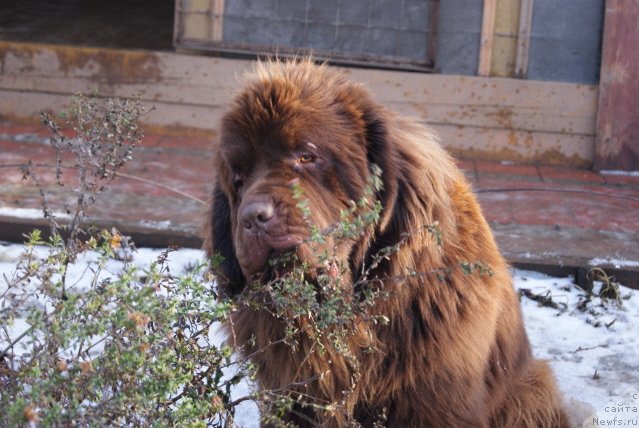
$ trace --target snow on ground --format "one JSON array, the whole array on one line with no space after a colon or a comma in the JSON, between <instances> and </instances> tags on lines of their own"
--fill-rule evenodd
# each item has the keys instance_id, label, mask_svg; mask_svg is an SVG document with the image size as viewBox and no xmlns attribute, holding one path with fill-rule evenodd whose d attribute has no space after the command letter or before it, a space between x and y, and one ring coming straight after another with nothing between
<instances>
[{"instance_id":1,"label":"snow on ground","mask_svg":"<svg viewBox=\"0 0 639 428\"><path fill-rule=\"evenodd\" d=\"M40 208L27 208L5 207L0 207L0 215L5 216L21 218L30 219L43 219L43 210ZM60 212L54 212L53 214L56 219L61 220L68 220L72 217L68 214Z\"/></svg>"},{"instance_id":2,"label":"snow on ground","mask_svg":"<svg viewBox=\"0 0 639 428\"><path fill-rule=\"evenodd\" d=\"M592 259L588 261L589 266L594 266L611 265L618 269L621 267L639 267L639 262L634 260L629 260L621 258L614 258L608 257L602 258L598 257Z\"/></svg>"},{"instance_id":3,"label":"snow on ground","mask_svg":"<svg viewBox=\"0 0 639 428\"><path fill-rule=\"evenodd\" d=\"M536 272L513 270L515 289L527 289L532 294L550 297L556 307L543 306L527 297L521 297L521 304L528 333L536 356L549 361L569 409L577 426L603 426L639 426L639 299L636 292L621 286L622 301L620 305L613 301L607 301L594 297L585 304L586 294L572 283L572 278L552 278ZM0 243L0 296L5 286L3 274L9 278L23 249L21 245ZM181 274L188 265L203 255L201 251L184 249L169 254L170 269L175 274ZM259 426L257 408L254 403L244 402L237 410L236 424L243 427L255 427ZM139 266L148 266L162 251L157 249L139 248L135 254L134 263ZM80 263L83 259L85 263L92 257L88 254L70 271L69 276L79 278L83 270ZM239 386L234 395L238 397L246 395L250 387L245 383ZM114 273L121 268L121 262L115 261L105 269ZM223 335L216 334L217 341L223 341ZM22 325L13 325L17 330Z\"/></svg>"},{"instance_id":4,"label":"snow on ground","mask_svg":"<svg viewBox=\"0 0 639 428\"><path fill-rule=\"evenodd\" d=\"M540 306L539 302L523 297L521 303L526 327L536 357L549 361L569 409L581 427L585 419L592 427L592 415L598 411L599 426L639 426L639 320L639 298L637 292L621 286L621 306L613 301L594 298L585 305L586 294L573 283L571 278L554 278L534 272L514 270L514 282L516 289L528 289L538 295L547 293L556 304L567 307L558 309ZM633 409L622 416L620 409Z\"/></svg>"},{"instance_id":5,"label":"snow on ground","mask_svg":"<svg viewBox=\"0 0 639 428\"><path fill-rule=\"evenodd\" d=\"M628 176L635 177L639 176L639 171L635 171L615 170L600 170L599 173L603 175L620 176Z\"/></svg>"}]
</instances>

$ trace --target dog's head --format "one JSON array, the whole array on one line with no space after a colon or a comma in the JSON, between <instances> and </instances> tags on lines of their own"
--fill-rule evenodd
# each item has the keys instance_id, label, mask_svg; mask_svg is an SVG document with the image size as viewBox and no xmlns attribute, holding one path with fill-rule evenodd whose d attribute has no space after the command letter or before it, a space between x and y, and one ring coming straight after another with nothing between
<instances>
[{"instance_id":1,"label":"dog's head","mask_svg":"<svg viewBox=\"0 0 639 428\"><path fill-rule=\"evenodd\" d=\"M232 293L239 291L246 281L263 272L272 256L295 250L299 259L313 264L317 249L308 247L309 223L322 230L340 221L340 213L364 195L371 178L371 166L375 164L382 168L384 187L376 196L385 207L392 206L396 194L391 163L394 155L386 140L386 130L381 111L361 86L351 83L326 66L319 66L305 60L297 62L272 62L259 64L247 79L243 90L237 95L222 122L220 138L216 147L215 166L217 180L212 204L208 248L211 253L219 253L225 258L221 267ZM303 199L308 201L308 219L299 207L293 191L296 186L301 191ZM333 247L341 259L347 260L353 247L352 243ZM382 214L380 228L388 223L390 214ZM333 246L334 242L326 242L327 247Z\"/></svg>"}]
</instances>

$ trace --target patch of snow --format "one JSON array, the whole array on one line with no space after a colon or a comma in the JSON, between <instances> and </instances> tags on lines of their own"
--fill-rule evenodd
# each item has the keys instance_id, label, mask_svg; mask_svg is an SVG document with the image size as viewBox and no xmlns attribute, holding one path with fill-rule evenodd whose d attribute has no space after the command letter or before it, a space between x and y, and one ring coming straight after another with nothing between
<instances>
[{"instance_id":1,"label":"patch of snow","mask_svg":"<svg viewBox=\"0 0 639 428\"><path fill-rule=\"evenodd\" d=\"M202 250L190 249L181 249L170 253L167 261L168 268L173 275L180 275L186 273L189 267L195 262L203 259L205 255ZM139 268L148 268L151 263L157 260L157 258L166 250L154 248L138 248L134 254L133 265Z\"/></svg>"},{"instance_id":2,"label":"patch of snow","mask_svg":"<svg viewBox=\"0 0 639 428\"><path fill-rule=\"evenodd\" d=\"M605 412L610 402L625 403L639 392L639 299L634 291L622 286L620 291L623 298L620 305L613 301L592 297L590 302L583 304L587 294L574 284L571 278L555 278L533 272L513 270L515 289L527 288L536 294L547 294L556 303L565 305L565 311L541 306L535 301L522 297L521 305L528 334L536 357L547 360L554 371L559 387L563 394L568 408L572 412L573 422L580 427L587 421L593 426L591 414ZM608 426L603 422L599 422L600 426Z\"/></svg>"},{"instance_id":3,"label":"patch of snow","mask_svg":"<svg viewBox=\"0 0 639 428\"><path fill-rule=\"evenodd\" d=\"M639 177L639 171L634 171L614 170L602 170L598 172L603 175L620 176L626 176Z\"/></svg>"},{"instance_id":4,"label":"patch of snow","mask_svg":"<svg viewBox=\"0 0 639 428\"><path fill-rule=\"evenodd\" d=\"M14 244L2 241L0 241L0 273L13 273L13 272L20 257L24 252L25 248L22 244ZM48 253L48 249L43 246L38 246L34 248L35 254L39 257L45 257ZM0 277L0 289L6 285Z\"/></svg>"},{"instance_id":5,"label":"patch of snow","mask_svg":"<svg viewBox=\"0 0 639 428\"><path fill-rule=\"evenodd\" d=\"M4 133L0 134L0 138L4 140L21 142L36 143L41 144L50 145L50 137L48 137L34 133L28 133L10 134Z\"/></svg>"},{"instance_id":6,"label":"patch of snow","mask_svg":"<svg viewBox=\"0 0 639 428\"><path fill-rule=\"evenodd\" d=\"M259 411L258 407L254 401L245 401L237 405L234 422L238 427L247 428L259 428L260 424ZM231 399L234 400L238 398L246 396L256 389L256 386L249 384L245 379L234 388L231 394Z\"/></svg>"},{"instance_id":7,"label":"patch of snow","mask_svg":"<svg viewBox=\"0 0 639 428\"><path fill-rule=\"evenodd\" d=\"M529 271L513 270L514 285L516 289L526 288L536 294L546 294L564 310L541 306L537 302L522 296L521 303L526 328L536 357L547 360L552 367L570 413L576 426L610 426L615 418L638 418L639 414L635 412L639 387L639 299L636 292L621 286L622 304L593 297L585 304L586 294L574 284L572 278L556 278ZM0 243L0 296L6 287L3 275L10 279L24 246ZM199 250L182 249L169 254L169 268L173 274L181 274L205 254ZM235 422L237 426L250 428L259 426L259 413L257 405L251 401L246 401L237 407ZM162 253L162 249L140 248L133 254L132 264L141 268L146 267ZM86 263L95 258L95 254L89 253L84 255L69 269L68 276L72 281L79 281ZM233 400L245 396L255 389L249 381L242 381L232 393ZM115 275L122 267L122 261L113 260L108 262L104 269L104 275ZM220 328L213 328L209 334L214 344L221 344L225 339L225 334ZM23 320L16 320L10 330L19 334L27 327ZM46 248L36 248L37 253L46 254ZM76 287L83 288L81 282Z\"/></svg>"},{"instance_id":8,"label":"patch of snow","mask_svg":"<svg viewBox=\"0 0 639 428\"><path fill-rule=\"evenodd\" d=\"M36 219L43 219L43 210L40 208L30 208L8 207L0 207L0 216L15 217L19 218ZM71 216L65 213L59 212L53 212L54 218L61 220L70 220Z\"/></svg>"},{"instance_id":9,"label":"patch of snow","mask_svg":"<svg viewBox=\"0 0 639 428\"><path fill-rule=\"evenodd\" d=\"M25 249L24 245L0 242L0 297L7 287L7 280L11 280L16 267ZM178 275L186 273L191 265L204 258L205 254L202 250L188 249L182 249L168 253L167 265L171 274ZM79 291L88 286L82 282L93 275L85 275L85 271L90 263L97 261L98 253L89 251L80 255L75 263L68 267L67 278L69 285ZM244 401L237 406L234 422L236 426L247 428L256 428L260 427L259 418L259 409L254 401ZM164 251L163 249L149 248L138 248L132 255L131 264L140 269L147 269ZM109 260L98 275L99 280L114 277L123 270L124 262L117 260ZM233 400L246 396L255 390L255 386L247 380L243 380L230 392ZM24 319L17 318L9 325L5 326L10 337L15 338L30 327ZM209 333L212 343L220 347L226 339L226 333L218 326ZM46 257L48 253L48 248L44 246L38 246L33 249L38 257ZM97 346L96 352L100 351L101 347ZM232 376L233 372L227 375ZM96 336L96 341L100 338Z\"/></svg>"},{"instance_id":10,"label":"patch of snow","mask_svg":"<svg viewBox=\"0 0 639 428\"><path fill-rule=\"evenodd\" d=\"M609 258L594 258L587 263L591 266L611 265L616 268L627 267L639 267L639 261L623 259Z\"/></svg>"},{"instance_id":11,"label":"patch of snow","mask_svg":"<svg viewBox=\"0 0 639 428\"><path fill-rule=\"evenodd\" d=\"M170 220L160 221L143 220L138 223L143 226L148 227L155 229L166 230L170 229L172 225L172 223Z\"/></svg>"}]
</instances>

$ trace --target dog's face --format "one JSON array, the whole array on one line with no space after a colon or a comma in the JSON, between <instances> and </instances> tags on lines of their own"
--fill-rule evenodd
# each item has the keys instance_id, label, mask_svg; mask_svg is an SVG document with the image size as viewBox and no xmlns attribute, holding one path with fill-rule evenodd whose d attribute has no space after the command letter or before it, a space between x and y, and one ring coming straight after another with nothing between
<instances>
[{"instance_id":1,"label":"dog's face","mask_svg":"<svg viewBox=\"0 0 639 428\"><path fill-rule=\"evenodd\" d=\"M272 256L295 250L299 259L313 264L318 248L311 249L305 241L309 235L309 223L322 230L339 221L341 211L362 196L369 181L371 157L370 153L371 115L362 103L369 99L363 90L322 67L304 63L296 65L283 64L273 73L254 79L236 98L230 110L223 119L221 136L217 147L216 164L218 180L212 215L219 228L229 227L229 234L213 225L213 243L218 249L223 246L219 239L232 238L234 255L245 279L254 278L265 270ZM308 200L309 218L305 218L293 191L296 186L301 191L303 200ZM349 248L336 247L340 256L346 258ZM218 218L228 216L228 225ZM333 247L333 242L325 242L325 248Z\"/></svg>"}]
</instances>

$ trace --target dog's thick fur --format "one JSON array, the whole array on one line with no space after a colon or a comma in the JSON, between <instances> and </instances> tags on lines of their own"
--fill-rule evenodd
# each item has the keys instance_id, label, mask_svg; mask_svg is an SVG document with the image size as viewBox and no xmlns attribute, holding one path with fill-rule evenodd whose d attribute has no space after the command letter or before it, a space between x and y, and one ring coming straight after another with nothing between
<instances>
[{"instance_id":1,"label":"dog's thick fur","mask_svg":"<svg viewBox=\"0 0 639 428\"><path fill-rule=\"evenodd\" d=\"M390 323L362 326L370 335L354 335L349 346L359 360L360 373L353 391L346 394L352 383L353 365L336 354L321 354L305 348L304 342L293 351L287 344L266 346L282 337L282 323L266 311L243 308L233 315L233 340L248 353L265 347L254 355L260 388L277 388L327 372L302 392L323 401L342 403L347 415L368 427L385 411L389 427L558 427L568 426L549 366L533 358L509 272L467 181L430 131L413 120L398 117L377 104L363 87L348 81L331 68L301 61L259 63L245 79L244 89L237 95L224 119L215 157L216 180L206 241L207 252L224 256L222 288L230 295L237 295L263 270L270 250L288 245L312 265L313 256L301 239L309 233L288 185L295 179L309 200L312 219L321 229L339 221L339 212L361 197L370 179L372 163L382 168L383 189L377 195L384 209L374 232L338 248L338 257L349 265L354 282L360 269L382 248L396 243L406 234L412 234L400 250L373 272L374 277L385 279L391 298L377 302L375 310L388 316ZM348 418L298 407L286 417L299 425L341 426ZM271 207L267 235L259 235L245 218L255 202ZM467 273L455 268L464 262L480 262L490 267L493 274ZM424 226L437 222L444 241L438 246ZM388 279L404 276L409 270L424 273L397 281ZM375 352L361 351L373 337ZM452 267L443 279L434 273Z\"/></svg>"}]
</instances>

